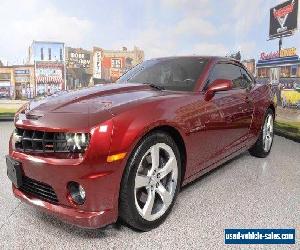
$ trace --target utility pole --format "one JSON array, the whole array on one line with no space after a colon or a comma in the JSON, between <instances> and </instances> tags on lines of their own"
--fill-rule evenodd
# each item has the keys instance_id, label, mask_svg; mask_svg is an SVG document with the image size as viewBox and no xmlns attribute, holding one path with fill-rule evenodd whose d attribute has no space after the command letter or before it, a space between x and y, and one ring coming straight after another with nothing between
<instances>
[{"instance_id":1,"label":"utility pole","mask_svg":"<svg viewBox=\"0 0 300 250\"><path fill-rule=\"evenodd\" d=\"M282 36L280 36L279 41L279 56L280 54L281 49L282 47Z\"/></svg>"}]
</instances>

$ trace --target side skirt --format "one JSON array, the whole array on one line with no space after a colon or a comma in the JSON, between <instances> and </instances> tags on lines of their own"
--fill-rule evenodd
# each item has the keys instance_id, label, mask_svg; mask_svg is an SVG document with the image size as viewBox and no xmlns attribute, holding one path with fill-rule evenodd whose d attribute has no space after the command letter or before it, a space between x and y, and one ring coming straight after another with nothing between
<instances>
[{"instance_id":1,"label":"side skirt","mask_svg":"<svg viewBox=\"0 0 300 250\"><path fill-rule=\"evenodd\" d=\"M183 181L182 186L182 187L195 180L205 174L217 167L223 164L239 155L249 149L252 146L243 146L235 152L218 161L214 163L197 173L189 177Z\"/></svg>"}]
</instances>

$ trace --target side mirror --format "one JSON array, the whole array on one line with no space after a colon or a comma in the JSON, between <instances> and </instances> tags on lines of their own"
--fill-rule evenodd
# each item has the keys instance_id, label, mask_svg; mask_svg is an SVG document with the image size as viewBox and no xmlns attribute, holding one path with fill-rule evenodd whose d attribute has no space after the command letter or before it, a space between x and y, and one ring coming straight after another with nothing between
<instances>
[{"instance_id":1,"label":"side mirror","mask_svg":"<svg viewBox=\"0 0 300 250\"><path fill-rule=\"evenodd\" d=\"M205 99L206 101L210 100L214 96L216 92L225 91L231 90L233 87L233 82L231 80L223 79L217 79L211 84L210 85L206 91L205 95Z\"/></svg>"}]
</instances>

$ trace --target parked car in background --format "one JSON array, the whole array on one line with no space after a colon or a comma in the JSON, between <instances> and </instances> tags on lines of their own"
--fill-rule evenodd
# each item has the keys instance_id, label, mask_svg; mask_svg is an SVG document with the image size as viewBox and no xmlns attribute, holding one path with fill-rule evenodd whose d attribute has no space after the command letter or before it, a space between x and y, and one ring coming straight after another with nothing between
<instances>
[{"instance_id":1,"label":"parked car in background","mask_svg":"<svg viewBox=\"0 0 300 250\"><path fill-rule=\"evenodd\" d=\"M300 91L300 83L294 83L294 89L298 91Z\"/></svg>"},{"instance_id":2,"label":"parked car in background","mask_svg":"<svg viewBox=\"0 0 300 250\"><path fill-rule=\"evenodd\" d=\"M273 125L275 113L275 107L270 86L257 84L251 74L237 61L227 58L194 56L163 58L148 60L129 71L114 84L100 85L33 102L21 109L15 116L15 130L11 137L7 159L8 175L13 184L13 192L16 197L27 203L40 207L64 220L82 227L97 228L113 223L119 218L128 225L139 230L148 231L160 225L170 213L180 188L212 169L247 150L256 157L266 157L270 152L273 141Z\"/></svg>"}]
</instances>

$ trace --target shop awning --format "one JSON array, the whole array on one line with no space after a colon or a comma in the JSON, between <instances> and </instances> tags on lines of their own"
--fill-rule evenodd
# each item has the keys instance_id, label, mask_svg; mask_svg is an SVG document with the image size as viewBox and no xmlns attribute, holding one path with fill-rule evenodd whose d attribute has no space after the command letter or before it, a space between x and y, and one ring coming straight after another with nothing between
<instances>
[{"instance_id":1,"label":"shop awning","mask_svg":"<svg viewBox=\"0 0 300 250\"><path fill-rule=\"evenodd\" d=\"M37 79L37 83L55 83L59 84L63 83L63 81L62 77L58 76L37 76L36 81Z\"/></svg>"}]
</instances>

